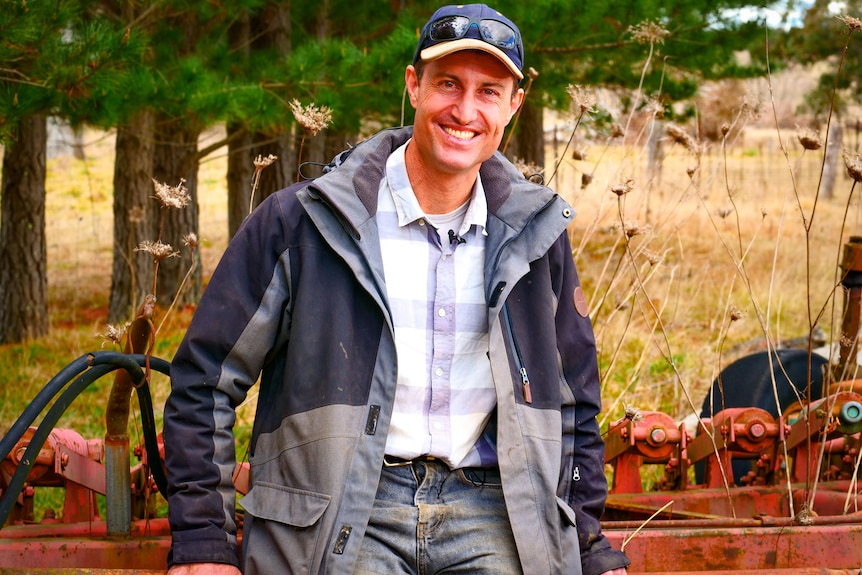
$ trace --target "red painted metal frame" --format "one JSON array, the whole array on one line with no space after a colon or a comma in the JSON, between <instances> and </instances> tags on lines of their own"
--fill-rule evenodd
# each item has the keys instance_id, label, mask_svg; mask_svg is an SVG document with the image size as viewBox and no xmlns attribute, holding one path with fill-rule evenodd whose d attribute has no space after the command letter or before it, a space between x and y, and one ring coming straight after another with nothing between
<instances>
[{"instance_id":1,"label":"red painted metal frame","mask_svg":"<svg viewBox=\"0 0 862 575\"><path fill-rule=\"evenodd\" d=\"M613 424L606 436L607 462L615 469L603 529L614 547L623 548L632 560L629 573L672 573L680 575L717 571L736 575L858 573L862 560L862 512L844 510L848 497L856 505L855 482L833 480L848 474L831 469L830 481L819 481L814 497L810 480L822 450L826 460L840 458L844 469L852 464L859 447L859 434L843 434L834 416L837 400L811 413L806 423L774 421L759 410L732 410L704 422L711 427L719 453L705 447L708 441L693 436L664 413L645 413L638 422L626 420ZM105 492L105 475L99 440L85 442L73 432L59 431L39 455L39 466L33 472L28 495L39 485L65 486L67 499L63 519L28 525L9 525L0 530L0 575L16 573L146 575L165 572L170 536L166 518L133 521L129 537L108 536L105 522L94 513L93 494ZM730 463L734 457L756 458L765 468L746 486L709 487L721 473L730 478ZM146 501L153 490L145 456L136 451L143 461L132 469L132 497L145 501L134 508L147 511ZM794 443L794 455L804 458L804 464L788 466L792 479L803 479L790 486L774 483L783 458L778 446L790 438ZM644 492L641 474L646 465L663 467L665 476L658 484L662 491ZM687 470L697 460L705 461L714 478L703 485L692 485ZM240 492L247 492L248 468L239 465L234 478ZM799 515L809 503L818 514ZM841 401L857 401L860 396L844 394Z\"/></svg>"}]
</instances>

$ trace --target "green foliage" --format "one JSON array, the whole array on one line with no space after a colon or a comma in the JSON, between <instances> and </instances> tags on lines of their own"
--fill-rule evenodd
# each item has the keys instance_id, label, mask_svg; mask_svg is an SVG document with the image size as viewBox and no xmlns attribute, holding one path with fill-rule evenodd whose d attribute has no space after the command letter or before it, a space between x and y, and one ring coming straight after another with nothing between
<instances>
[{"instance_id":1,"label":"green foliage","mask_svg":"<svg viewBox=\"0 0 862 575\"><path fill-rule=\"evenodd\" d=\"M117 95L121 97L131 87L140 86L140 59L146 45L142 37L112 25L105 18L88 18L80 2L61 0L54 2L6 2L0 14L0 67L3 71L0 75L0 141L10 137L19 121L32 114L43 113L64 116L74 124L89 123L101 126L111 126L116 119L115 106L110 105Z\"/></svg>"},{"instance_id":2,"label":"green foliage","mask_svg":"<svg viewBox=\"0 0 862 575\"><path fill-rule=\"evenodd\" d=\"M53 2L10 3L0 19L0 66L8 71L0 79L0 137L24 115L40 110L65 116L74 124L87 123L105 127L119 124L142 106L154 106L161 116L197 123L201 128L224 121L240 121L255 131L278 133L294 122L287 103L294 99L334 109L334 128L357 133L365 122L388 124L401 122L404 66L411 61L420 27L440 3L423 0L401 5L332 0L328 2L248 0L226 4L195 0L161 0L142 6L84 0L57 0ZM547 106L564 109L570 104L565 88L572 83L632 90L642 82L645 93L672 101L689 98L703 79L761 73L761 65L740 66L732 56L761 34L759 22L742 24L722 15L724 10L750 5L742 0L613 1L602 3L584 1L538 0L528 4L502 0L493 4L520 25L526 46L526 64L541 72L532 96ZM267 27L253 30L251 44L239 48L230 44L231 32L246 17ZM274 14L287 14L286 36L277 44L263 40ZM655 37L635 32L647 21L667 32Z\"/></svg>"},{"instance_id":3,"label":"green foliage","mask_svg":"<svg viewBox=\"0 0 862 575\"><path fill-rule=\"evenodd\" d=\"M802 28L794 29L780 39L779 48L784 58L804 64L827 62L830 68L821 75L817 85L805 98L804 108L822 122L832 107L839 115L845 110L848 101L859 101L862 96L862 87L857 80L862 72L862 45L858 38L851 38L852 28L838 16L847 15L858 17L862 8L862 0L844 2L840 13L834 11L835 4L824 0L816 0L806 12Z\"/></svg>"},{"instance_id":4,"label":"green foliage","mask_svg":"<svg viewBox=\"0 0 862 575\"><path fill-rule=\"evenodd\" d=\"M630 90L639 86L643 74L643 92L675 102L691 97L702 80L715 78L752 76L763 72L763 67L756 58L749 67L736 64L734 52L743 49L761 34L758 22L743 24L725 15L725 10L751 5L743 1L716 2L691 0L659 1L614 0L606 2L543 0L527 5L509 1L497 2L498 7L520 25L526 44L526 64L541 72L535 87L543 93L543 104L563 110L570 103L564 88L570 83ZM644 33L643 28L648 23L655 25Z\"/></svg>"}]
</instances>

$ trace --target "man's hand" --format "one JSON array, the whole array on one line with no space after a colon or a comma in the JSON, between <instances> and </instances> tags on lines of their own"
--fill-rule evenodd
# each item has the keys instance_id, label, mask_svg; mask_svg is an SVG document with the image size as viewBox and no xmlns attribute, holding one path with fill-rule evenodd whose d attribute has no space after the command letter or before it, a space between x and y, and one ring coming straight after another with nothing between
<instances>
[{"instance_id":1,"label":"man's hand","mask_svg":"<svg viewBox=\"0 0 862 575\"><path fill-rule=\"evenodd\" d=\"M627 570L623 567L624 568L619 568L607 571L601 574L602 575L627 575Z\"/></svg>"},{"instance_id":2,"label":"man's hand","mask_svg":"<svg viewBox=\"0 0 862 575\"><path fill-rule=\"evenodd\" d=\"M241 575L241 571L232 565L219 563L193 563L191 564L183 564L175 565L168 570L168 575Z\"/></svg>"}]
</instances>

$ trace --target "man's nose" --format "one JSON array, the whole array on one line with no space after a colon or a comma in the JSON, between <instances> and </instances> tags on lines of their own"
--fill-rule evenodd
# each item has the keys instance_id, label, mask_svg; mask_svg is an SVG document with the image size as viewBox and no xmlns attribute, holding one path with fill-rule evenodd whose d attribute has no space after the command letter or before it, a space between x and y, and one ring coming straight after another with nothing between
<instances>
[{"instance_id":1,"label":"man's nose","mask_svg":"<svg viewBox=\"0 0 862 575\"><path fill-rule=\"evenodd\" d=\"M461 96L456 104L455 111L456 120L463 125L467 125L476 119L477 115L477 105L475 93L465 91Z\"/></svg>"}]
</instances>

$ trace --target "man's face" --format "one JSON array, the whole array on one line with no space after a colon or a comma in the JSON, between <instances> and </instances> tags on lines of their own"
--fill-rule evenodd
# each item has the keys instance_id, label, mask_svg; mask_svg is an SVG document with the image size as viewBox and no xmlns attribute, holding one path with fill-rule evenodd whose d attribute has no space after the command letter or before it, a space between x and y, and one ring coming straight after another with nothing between
<instances>
[{"instance_id":1,"label":"man's face","mask_svg":"<svg viewBox=\"0 0 862 575\"><path fill-rule=\"evenodd\" d=\"M426 173L430 175L434 173L456 175L477 171L480 164L492 156L499 146L506 126L522 102L524 94L523 89L514 90L515 80L507 68L495 57L484 52L473 50L462 50L427 63L420 80L413 66L408 66L405 76L411 103L416 110L412 143Z\"/></svg>"}]
</instances>

